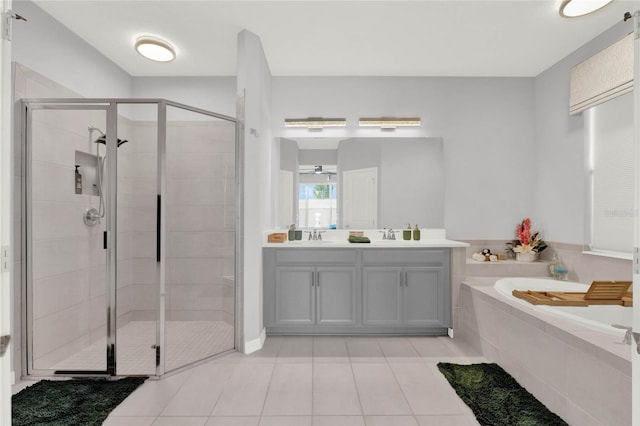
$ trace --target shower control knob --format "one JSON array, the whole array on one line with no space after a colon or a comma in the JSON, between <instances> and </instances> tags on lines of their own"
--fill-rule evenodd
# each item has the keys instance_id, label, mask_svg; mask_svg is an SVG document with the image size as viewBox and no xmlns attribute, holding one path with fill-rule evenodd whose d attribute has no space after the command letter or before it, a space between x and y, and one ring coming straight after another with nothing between
<instances>
[{"instance_id":1,"label":"shower control knob","mask_svg":"<svg viewBox=\"0 0 640 426\"><path fill-rule=\"evenodd\" d=\"M85 211L83 215L83 220L86 225L90 226L94 226L100 223L100 215L97 209L95 208L90 208L86 210Z\"/></svg>"}]
</instances>

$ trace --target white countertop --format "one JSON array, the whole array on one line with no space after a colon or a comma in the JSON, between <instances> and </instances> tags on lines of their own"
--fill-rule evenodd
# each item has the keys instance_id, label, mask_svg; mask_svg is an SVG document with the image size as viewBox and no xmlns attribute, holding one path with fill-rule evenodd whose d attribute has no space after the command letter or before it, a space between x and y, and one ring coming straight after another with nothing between
<instances>
[{"instance_id":1,"label":"white countertop","mask_svg":"<svg viewBox=\"0 0 640 426\"><path fill-rule=\"evenodd\" d=\"M262 247L277 248L369 248L375 248L379 249L390 248L445 248L468 247L469 244L457 241L444 239L426 239L421 241L387 240L372 240L371 243L350 243L345 240L338 241L334 240L310 241L287 241L283 243L264 243Z\"/></svg>"},{"instance_id":2,"label":"white countertop","mask_svg":"<svg viewBox=\"0 0 640 426\"><path fill-rule=\"evenodd\" d=\"M274 232L288 233L286 230L274 230L266 232L262 247L279 248L379 248L445 248L468 247L469 244L457 241L446 239L446 234L444 229L427 229L423 228L421 231L421 240L402 240L402 230L396 231L396 240L383 240L381 230L363 230L364 234L371 240L371 243L348 243L349 230L323 230L322 236L322 240L308 240L308 234L303 234L303 239L298 241L287 241L283 243L267 243L267 235Z\"/></svg>"}]
</instances>

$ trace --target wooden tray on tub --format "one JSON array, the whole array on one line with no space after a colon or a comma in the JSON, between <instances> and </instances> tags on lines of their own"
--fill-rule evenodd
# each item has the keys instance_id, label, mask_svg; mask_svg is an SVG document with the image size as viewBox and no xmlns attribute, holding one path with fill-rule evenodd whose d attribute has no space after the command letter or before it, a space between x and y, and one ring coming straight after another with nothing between
<instances>
[{"instance_id":1,"label":"wooden tray on tub","mask_svg":"<svg viewBox=\"0 0 640 426\"><path fill-rule=\"evenodd\" d=\"M628 290L632 283L629 281L593 281L587 292L536 291L528 290L524 291L518 290L513 290L513 296L523 299L535 305L563 306L615 305L629 307L633 306L633 294Z\"/></svg>"}]
</instances>

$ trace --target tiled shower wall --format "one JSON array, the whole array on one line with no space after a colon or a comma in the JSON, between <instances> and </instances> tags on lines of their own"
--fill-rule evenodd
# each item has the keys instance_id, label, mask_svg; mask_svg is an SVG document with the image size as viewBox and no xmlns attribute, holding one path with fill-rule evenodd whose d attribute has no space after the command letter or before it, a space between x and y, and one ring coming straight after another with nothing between
<instances>
[{"instance_id":1,"label":"tiled shower wall","mask_svg":"<svg viewBox=\"0 0 640 426\"><path fill-rule=\"evenodd\" d=\"M76 162L76 150L96 155L95 145L89 141L88 126L92 125L105 129L105 113L92 111L47 111L34 113L33 135L33 215L33 311L34 367L48 368L76 351L106 335L106 260L102 244L103 224L93 227L86 226L82 220L82 213L89 207L98 207L98 197L94 195L77 195L74 191L74 166ZM25 180L24 159L19 118L16 113L15 152L15 221L14 232L14 336L20 341L22 329L22 273L24 262L21 240L22 232L26 224L21 196ZM17 63L14 69L14 99L29 98L74 98L79 96ZM119 314L126 318L129 313L128 302L131 286L131 257L126 242L132 238L124 229L118 261L120 296L123 302ZM14 372L21 373L22 345L14 345ZM82 168L84 189L89 190L95 181L93 173ZM123 202L119 215L126 216L127 203Z\"/></svg>"},{"instance_id":2,"label":"tiled shower wall","mask_svg":"<svg viewBox=\"0 0 640 426\"><path fill-rule=\"evenodd\" d=\"M235 129L232 123L208 120L204 121L172 121L167 123L167 224L166 247L167 252L166 319L187 321L218 320L233 324L233 290L235 227ZM157 301L156 270L156 222L155 213L157 177L157 163L156 122L136 122L134 126L133 181L134 204L133 211L133 281L132 314L134 320L154 320Z\"/></svg>"}]
</instances>

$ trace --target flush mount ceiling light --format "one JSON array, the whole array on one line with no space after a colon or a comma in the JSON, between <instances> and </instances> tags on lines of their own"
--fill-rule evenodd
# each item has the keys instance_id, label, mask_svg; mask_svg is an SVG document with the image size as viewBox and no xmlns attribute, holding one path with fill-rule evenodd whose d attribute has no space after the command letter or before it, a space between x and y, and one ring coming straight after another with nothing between
<instances>
[{"instance_id":1,"label":"flush mount ceiling light","mask_svg":"<svg viewBox=\"0 0 640 426\"><path fill-rule=\"evenodd\" d=\"M613 1L611 0L563 0L560 6L559 12L562 17L570 18L583 16L596 11L602 8Z\"/></svg>"},{"instance_id":2,"label":"flush mount ceiling light","mask_svg":"<svg viewBox=\"0 0 640 426\"><path fill-rule=\"evenodd\" d=\"M346 127L346 119L342 118L331 118L311 117L308 118L288 119L286 118L284 121L284 126L291 128L307 128L310 130L321 130L325 127Z\"/></svg>"},{"instance_id":3,"label":"flush mount ceiling light","mask_svg":"<svg viewBox=\"0 0 640 426\"><path fill-rule=\"evenodd\" d=\"M138 53L148 59L159 62L169 62L175 59L176 55L175 50L171 44L163 40L156 37L144 36L138 38L135 43L135 48Z\"/></svg>"},{"instance_id":4,"label":"flush mount ceiling light","mask_svg":"<svg viewBox=\"0 0 640 426\"><path fill-rule=\"evenodd\" d=\"M383 117L379 118L359 118L359 126L364 127L379 127L384 130L393 130L398 127L415 127L421 125L421 118L400 118Z\"/></svg>"}]
</instances>

